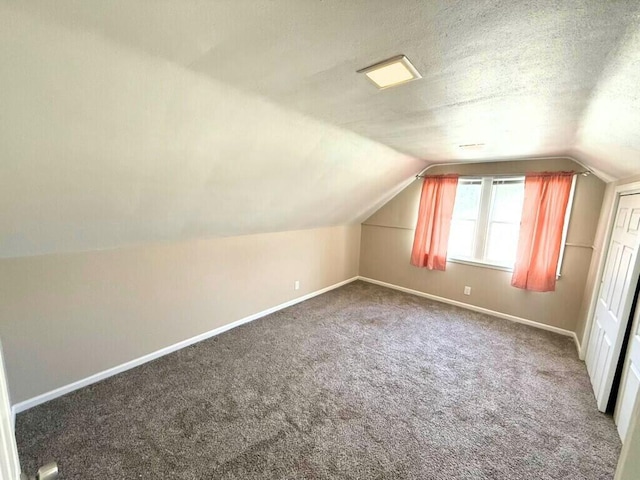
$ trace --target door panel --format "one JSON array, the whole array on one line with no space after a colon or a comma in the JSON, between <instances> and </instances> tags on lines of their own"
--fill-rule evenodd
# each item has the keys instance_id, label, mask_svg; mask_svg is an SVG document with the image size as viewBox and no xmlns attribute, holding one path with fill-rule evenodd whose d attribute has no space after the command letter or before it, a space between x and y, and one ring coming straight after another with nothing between
<instances>
[{"instance_id":1,"label":"door panel","mask_svg":"<svg viewBox=\"0 0 640 480\"><path fill-rule=\"evenodd\" d=\"M637 398L640 392L640 308L637 307L626 356L619 391L614 418L618 427L618 431L623 442L624 442L630 425L632 412Z\"/></svg>"},{"instance_id":2,"label":"door panel","mask_svg":"<svg viewBox=\"0 0 640 480\"><path fill-rule=\"evenodd\" d=\"M617 407L616 421L620 438L624 441L630 424L631 416L640 387L640 373L637 369L637 365L629 364L625 382L621 384L621 389L622 393Z\"/></svg>"},{"instance_id":3,"label":"door panel","mask_svg":"<svg viewBox=\"0 0 640 480\"><path fill-rule=\"evenodd\" d=\"M604 380L604 377L608 360L610 357L612 345L610 340L606 334L606 331L602 328L600 328L599 340L597 350L597 363L595 367L594 380L594 387L600 388Z\"/></svg>"},{"instance_id":4,"label":"door panel","mask_svg":"<svg viewBox=\"0 0 640 480\"><path fill-rule=\"evenodd\" d=\"M609 304L613 291L612 288L613 284L612 280L614 271L618 266L620 261L621 245L619 242L613 241L611 245L610 258L611 262L607 262L607 269L605 270L605 274L603 278L603 286L600 293L600 299Z\"/></svg>"},{"instance_id":5,"label":"door panel","mask_svg":"<svg viewBox=\"0 0 640 480\"><path fill-rule=\"evenodd\" d=\"M629 227L629 231L637 233L640 227L640 211L636 209L634 209L631 215L630 223Z\"/></svg>"},{"instance_id":6,"label":"door panel","mask_svg":"<svg viewBox=\"0 0 640 480\"><path fill-rule=\"evenodd\" d=\"M633 249L627 246L623 246L622 251L615 275L615 282L613 285L609 308L611 313L613 314L612 318L617 324L620 320L620 316L624 306L623 297L627 292L627 288L633 266L631 262L633 261L634 253Z\"/></svg>"},{"instance_id":7,"label":"door panel","mask_svg":"<svg viewBox=\"0 0 640 480\"><path fill-rule=\"evenodd\" d=\"M630 315L632 299L640 267L637 261L638 247L640 243L640 195L628 195L620 198L606 260L590 337L586 361L599 410L605 411L611 392L612 385Z\"/></svg>"}]
</instances>

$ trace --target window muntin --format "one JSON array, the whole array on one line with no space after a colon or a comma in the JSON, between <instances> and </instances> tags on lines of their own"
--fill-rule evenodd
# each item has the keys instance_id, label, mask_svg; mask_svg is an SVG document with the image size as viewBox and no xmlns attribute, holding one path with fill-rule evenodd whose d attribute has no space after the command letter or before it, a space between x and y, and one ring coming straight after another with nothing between
<instances>
[{"instance_id":1,"label":"window muntin","mask_svg":"<svg viewBox=\"0 0 640 480\"><path fill-rule=\"evenodd\" d=\"M515 261L524 193L524 177L502 178L498 177L460 178L458 186L452 219L448 249L448 258L465 260L512 268Z\"/></svg>"}]
</instances>

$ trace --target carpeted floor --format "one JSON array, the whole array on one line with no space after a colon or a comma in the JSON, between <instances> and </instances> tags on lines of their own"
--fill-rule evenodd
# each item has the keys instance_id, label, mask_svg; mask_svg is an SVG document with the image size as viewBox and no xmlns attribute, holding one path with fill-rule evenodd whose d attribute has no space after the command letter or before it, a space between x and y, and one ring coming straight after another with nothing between
<instances>
[{"instance_id":1,"label":"carpeted floor","mask_svg":"<svg viewBox=\"0 0 640 480\"><path fill-rule=\"evenodd\" d=\"M30 473L52 458L58 461L63 479L379 479L612 479L621 444L610 416L598 413L584 364L578 360L573 339L358 281L18 415L17 436L23 468Z\"/></svg>"}]
</instances>

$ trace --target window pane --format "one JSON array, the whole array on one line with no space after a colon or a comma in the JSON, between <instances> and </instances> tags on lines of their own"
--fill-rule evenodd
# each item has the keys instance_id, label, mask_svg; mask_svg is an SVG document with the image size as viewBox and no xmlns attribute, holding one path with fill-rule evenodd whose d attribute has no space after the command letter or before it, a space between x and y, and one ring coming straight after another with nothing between
<instances>
[{"instance_id":1,"label":"window pane","mask_svg":"<svg viewBox=\"0 0 640 480\"><path fill-rule=\"evenodd\" d=\"M490 223L486 251L486 260L504 265L512 266L515 262L520 225L517 223L507 224L509 223Z\"/></svg>"},{"instance_id":2,"label":"window pane","mask_svg":"<svg viewBox=\"0 0 640 480\"><path fill-rule=\"evenodd\" d=\"M459 182L457 187L454 207L453 218L455 219L476 220L478 215L478 211L480 203L481 189L481 184L478 182L473 183Z\"/></svg>"},{"instance_id":3,"label":"window pane","mask_svg":"<svg viewBox=\"0 0 640 480\"><path fill-rule=\"evenodd\" d=\"M475 229L476 222L472 220L459 220L453 219L451 225L448 247L448 257L473 257Z\"/></svg>"},{"instance_id":4,"label":"window pane","mask_svg":"<svg viewBox=\"0 0 640 480\"><path fill-rule=\"evenodd\" d=\"M521 181L517 183L504 183L506 184L494 183L493 185L491 213L491 221L520 223L524 194L524 183Z\"/></svg>"}]
</instances>

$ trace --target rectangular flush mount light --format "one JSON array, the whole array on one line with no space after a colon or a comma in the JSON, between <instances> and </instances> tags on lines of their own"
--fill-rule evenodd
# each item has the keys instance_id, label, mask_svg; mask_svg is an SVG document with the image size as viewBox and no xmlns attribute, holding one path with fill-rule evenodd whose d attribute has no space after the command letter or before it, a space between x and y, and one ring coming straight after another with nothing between
<instances>
[{"instance_id":1,"label":"rectangular flush mount light","mask_svg":"<svg viewBox=\"0 0 640 480\"><path fill-rule=\"evenodd\" d=\"M370 81L376 85L380 89L384 89L405 83L414 80L422 78L416 69L404 55L394 57L357 71L357 73L364 73Z\"/></svg>"}]
</instances>

